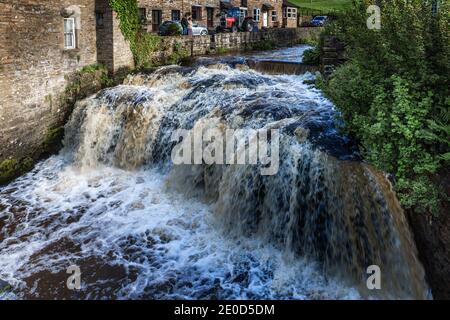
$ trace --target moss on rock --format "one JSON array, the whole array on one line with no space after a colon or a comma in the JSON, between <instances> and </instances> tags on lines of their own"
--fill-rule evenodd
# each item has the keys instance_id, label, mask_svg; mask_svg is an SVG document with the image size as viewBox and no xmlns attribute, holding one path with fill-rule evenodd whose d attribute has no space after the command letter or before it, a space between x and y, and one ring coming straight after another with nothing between
<instances>
[{"instance_id":1,"label":"moss on rock","mask_svg":"<svg viewBox=\"0 0 450 320\"><path fill-rule=\"evenodd\" d=\"M9 182L13 179L16 178L32 169L34 165L34 160L28 156L23 159L7 159L1 162L0 163L0 185L5 184Z\"/></svg>"},{"instance_id":2,"label":"moss on rock","mask_svg":"<svg viewBox=\"0 0 450 320\"><path fill-rule=\"evenodd\" d=\"M44 154L54 154L58 152L61 148L62 146L62 142L64 135L64 128L63 126L55 128L49 129L42 144L42 149L41 153Z\"/></svg>"}]
</instances>

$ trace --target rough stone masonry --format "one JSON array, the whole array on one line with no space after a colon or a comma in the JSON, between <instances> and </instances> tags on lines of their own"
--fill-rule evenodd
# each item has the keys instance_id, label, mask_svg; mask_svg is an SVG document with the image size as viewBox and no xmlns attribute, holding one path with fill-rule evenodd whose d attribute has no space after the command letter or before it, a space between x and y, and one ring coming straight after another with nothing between
<instances>
[{"instance_id":1,"label":"rough stone masonry","mask_svg":"<svg viewBox=\"0 0 450 320\"><path fill-rule=\"evenodd\" d=\"M118 28L118 23L109 8L107 0L77 0L73 1L61 0L44 1L32 0L0 0L0 161L10 157L19 158L33 153L41 144L49 128L60 126L65 112L60 100L67 83L67 76L85 66L101 62L113 69L132 63L132 57ZM75 40L74 47L70 49L65 48L64 37L64 18L74 17L75 27ZM96 28L100 14L103 19L101 28Z\"/></svg>"}]
</instances>

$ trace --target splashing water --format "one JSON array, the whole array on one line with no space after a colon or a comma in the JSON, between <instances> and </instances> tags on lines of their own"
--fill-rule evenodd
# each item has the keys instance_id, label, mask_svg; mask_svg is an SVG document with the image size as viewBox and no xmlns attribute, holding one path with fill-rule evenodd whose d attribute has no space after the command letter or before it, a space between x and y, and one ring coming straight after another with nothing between
<instances>
[{"instance_id":1,"label":"splashing water","mask_svg":"<svg viewBox=\"0 0 450 320\"><path fill-rule=\"evenodd\" d=\"M347 299L372 298L427 298L427 286L405 218L389 183L383 174L360 162L356 149L350 140L337 132L334 122L335 108L318 91L302 83L311 76L269 76L248 69L241 60L223 62L211 61L188 68L172 66L161 68L151 75L140 74L128 78L124 85L102 91L78 104L66 128L65 147L60 154L40 163L33 171L0 189L0 278L12 284L17 298L166 299ZM190 129L200 122L231 128L276 128L280 130L280 170L276 176L261 176L257 165L171 165L170 156L174 144L170 136L175 129ZM382 273L382 290L369 291L366 286L366 268L370 265L379 265ZM71 265L79 266L82 273L82 289L78 291L67 290L67 269Z\"/></svg>"}]
</instances>

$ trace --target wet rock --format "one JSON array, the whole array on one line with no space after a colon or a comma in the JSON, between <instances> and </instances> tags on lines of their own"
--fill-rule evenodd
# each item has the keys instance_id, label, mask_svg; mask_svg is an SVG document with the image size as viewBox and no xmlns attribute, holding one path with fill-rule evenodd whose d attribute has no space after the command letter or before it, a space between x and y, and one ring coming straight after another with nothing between
<instances>
[{"instance_id":1,"label":"wet rock","mask_svg":"<svg viewBox=\"0 0 450 320\"><path fill-rule=\"evenodd\" d=\"M250 69L248 65L242 64L236 64L235 68L236 66L236 70L237 69L241 71L248 71Z\"/></svg>"},{"instance_id":2,"label":"wet rock","mask_svg":"<svg viewBox=\"0 0 450 320\"><path fill-rule=\"evenodd\" d=\"M11 287L9 283L1 279L0 280L0 294L7 290Z\"/></svg>"},{"instance_id":3,"label":"wet rock","mask_svg":"<svg viewBox=\"0 0 450 320\"><path fill-rule=\"evenodd\" d=\"M431 288L432 294L434 299L450 299L450 216L448 213L450 208L447 208L447 212L443 210L439 216L433 216L430 214L420 213L409 211L408 214L410 224L413 231L416 244L419 253L419 257L424 266L428 283Z\"/></svg>"}]
</instances>

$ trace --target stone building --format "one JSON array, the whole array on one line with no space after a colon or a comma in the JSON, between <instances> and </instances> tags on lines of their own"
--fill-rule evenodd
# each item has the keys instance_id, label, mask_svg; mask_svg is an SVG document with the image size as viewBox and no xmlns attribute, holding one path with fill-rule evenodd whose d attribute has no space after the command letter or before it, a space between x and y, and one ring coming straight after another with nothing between
<instances>
[{"instance_id":1,"label":"stone building","mask_svg":"<svg viewBox=\"0 0 450 320\"><path fill-rule=\"evenodd\" d=\"M19 158L31 153L41 145L49 129L61 125L66 111L61 99L68 82L67 77L75 71L92 64L103 63L112 71L131 65L132 57L128 46L118 28L118 23L108 4L108 0L57 0L47 1L25 0L0 1L0 162L12 156Z\"/></svg>"},{"instance_id":2,"label":"stone building","mask_svg":"<svg viewBox=\"0 0 450 320\"><path fill-rule=\"evenodd\" d=\"M287 0L283 0L283 19L282 26L288 28L296 28L298 25L298 6Z\"/></svg>"},{"instance_id":3,"label":"stone building","mask_svg":"<svg viewBox=\"0 0 450 320\"><path fill-rule=\"evenodd\" d=\"M134 59L128 43L124 38L119 27L119 21L115 12L110 8L108 0L95 0L96 31L97 43L97 62L106 66L110 71L115 72L132 67L133 65Z\"/></svg>"},{"instance_id":4,"label":"stone building","mask_svg":"<svg viewBox=\"0 0 450 320\"><path fill-rule=\"evenodd\" d=\"M149 32L157 32L159 29L159 25L164 21L180 21L183 16L187 13L190 13L194 22L204 25L211 29L217 26L219 22L220 6L220 0L138 0L141 19Z\"/></svg>"},{"instance_id":5,"label":"stone building","mask_svg":"<svg viewBox=\"0 0 450 320\"><path fill-rule=\"evenodd\" d=\"M253 20L258 23L259 28L263 28L282 27L282 0L247 0L245 1L236 1L241 3L241 7L247 9L247 16L253 17Z\"/></svg>"},{"instance_id":6,"label":"stone building","mask_svg":"<svg viewBox=\"0 0 450 320\"><path fill-rule=\"evenodd\" d=\"M260 28L267 27L282 27L282 10L283 0L184 0L139 0L140 11L142 19L150 32L157 32L161 23L168 20L177 21L181 20L182 16L187 13L190 13L194 22L207 26L210 29L214 29L219 25L221 10L233 7L239 7L243 16L250 16L257 22Z\"/></svg>"}]
</instances>

